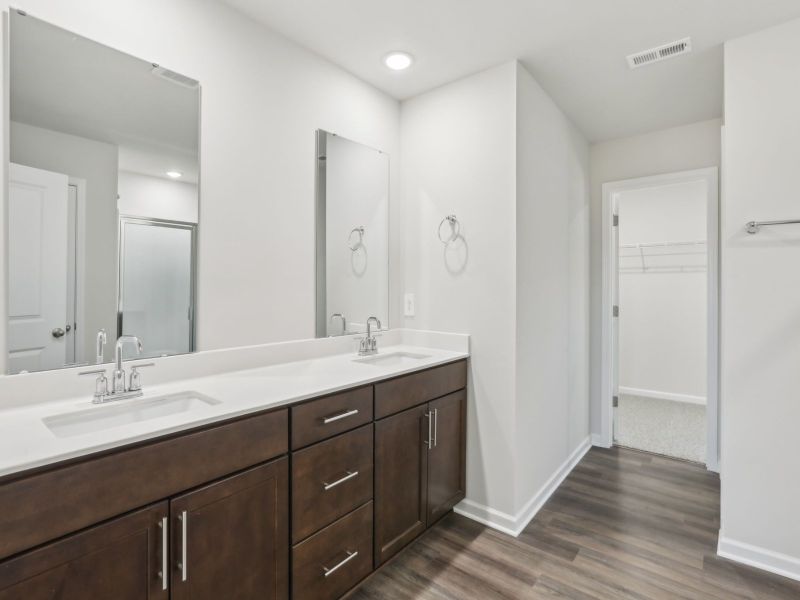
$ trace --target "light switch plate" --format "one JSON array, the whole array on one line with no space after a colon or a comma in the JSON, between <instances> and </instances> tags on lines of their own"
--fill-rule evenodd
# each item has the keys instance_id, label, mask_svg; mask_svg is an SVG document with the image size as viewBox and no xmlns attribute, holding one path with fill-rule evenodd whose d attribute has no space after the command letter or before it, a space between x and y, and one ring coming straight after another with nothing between
<instances>
[{"instance_id":1,"label":"light switch plate","mask_svg":"<svg viewBox=\"0 0 800 600\"><path fill-rule=\"evenodd\" d=\"M415 317L415 293L406 293L404 297L404 317Z\"/></svg>"}]
</instances>

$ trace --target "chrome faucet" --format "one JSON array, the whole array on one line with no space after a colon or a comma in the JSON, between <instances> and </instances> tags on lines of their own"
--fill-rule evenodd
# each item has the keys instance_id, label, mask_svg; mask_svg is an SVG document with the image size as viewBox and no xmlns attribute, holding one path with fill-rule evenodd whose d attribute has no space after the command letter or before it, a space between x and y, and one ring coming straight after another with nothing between
<instances>
[{"instance_id":1,"label":"chrome faucet","mask_svg":"<svg viewBox=\"0 0 800 600\"><path fill-rule=\"evenodd\" d=\"M105 329L101 329L97 331L96 342L96 364L102 364L104 361L104 349L107 342L107 334Z\"/></svg>"},{"instance_id":2,"label":"chrome faucet","mask_svg":"<svg viewBox=\"0 0 800 600\"><path fill-rule=\"evenodd\" d=\"M112 393L118 394L128 391L125 379L125 372L122 366L122 347L128 342L135 344L136 354L141 354L143 350L142 344L138 337L129 335L123 335L118 338L115 347L115 368L112 379Z\"/></svg>"},{"instance_id":3,"label":"chrome faucet","mask_svg":"<svg viewBox=\"0 0 800 600\"><path fill-rule=\"evenodd\" d=\"M367 319L366 325L367 327L367 336L360 341L359 355L364 356L369 355L373 355L378 353L376 338L372 335L371 326L372 322L376 323L377 328L381 329L381 321L376 317L372 316Z\"/></svg>"},{"instance_id":4,"label":"chrome faucet","mask_svg":"<svg viewBox=\"0 0 800 600\"><path fill-rule=\"evenodd\" d=\"M141 341L135 336L125 335L119 337L115 345L115 368L113 372L110 388L105 369L100 369L82 372L78 375L98 375L95 386L95 392L93 396L93 403L99 404L114 400L138 397L142 395L141 376L137 370L144 367L154 366L155 362L133 365L131 369L130 380L126 383L126 374L122 364L122 347L129 342L135 344L137 354L141 354L143 347ZM100 332L98 332L98 351L100 348ZM105 338L105 331L102 336Z\"/></svg>"}]
</instances>

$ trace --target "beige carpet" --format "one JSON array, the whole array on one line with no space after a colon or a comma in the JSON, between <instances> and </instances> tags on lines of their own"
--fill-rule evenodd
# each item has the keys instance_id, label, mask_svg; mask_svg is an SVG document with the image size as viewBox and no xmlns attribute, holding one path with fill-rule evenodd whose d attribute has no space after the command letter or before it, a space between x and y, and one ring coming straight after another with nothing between
<instances>
[{"instance_id":1,"label":"beige carpet","mask_svg":"<svg viewBox=\"0 0 800 600\"><path fill-rule=\"evenodd\" d=\"M701 463L705 463L706 446L706 407L702 405L627 395L621 395L615 417L615 442L619 445Z\"/></svg>"}]
</instances>

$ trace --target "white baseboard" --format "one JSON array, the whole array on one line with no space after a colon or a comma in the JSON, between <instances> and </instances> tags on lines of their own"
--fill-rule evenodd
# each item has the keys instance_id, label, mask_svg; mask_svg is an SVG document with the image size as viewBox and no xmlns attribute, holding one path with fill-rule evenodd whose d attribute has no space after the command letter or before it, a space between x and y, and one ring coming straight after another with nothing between
<instances>
[{"instance_id":1,"label":"white baseboard","mask_svg":"<svg viewBox=\"0 0 800 600\"><path fill-rule=\"evenodd\" d=\"M601 434L595 433L591 433L591 445L604 448L610 448L611 446L605 439Z\"/></svg>"},{"instance_id":2,"label":"white baseboard","mask_svg":"<svg viewBox=\"0 0 800 600\"><path fill-rule=\"evenodd\" d=\"M699 396L654 390L634 388L619 386L618 393L627 395L638 396L649 398L666 400L701 405L707 405L707 400L705 396Z\"/></svg>"},{"instance_id":3,"label":"white baseboard","mask_svg":"<svg viewBox=\"0 0 800 600\"><path fill-rule=\"evenodd\" d=\"M800 558L798 558L723 537L720 532L717 554L724 558L789 578L800 581Z\"/></svg>"},{"instance_id":4,"label":"white baseboard","mask_svg":"<svg viewBox=\"0 0 800 600\"><path fill-rule=\"evenodd\" d=\"M587 437L572 453L567 459L523 507L515 516L466 499L453 508L455 512L502 532L517 537L521 533L553 493L593 445L591 438Z\"/></svg>"},{"instance_id":5,"label":"white baseboard","mask_svg":"<svg viewBox=\"0 0 800 600\"><path fill-rule=\"evenodd\" d=\"M516 519L513 515L491 508L468 499L465 499L454 508L454 512L502 532L515 537L519 536Z\"/></svg>"}]
</instances>

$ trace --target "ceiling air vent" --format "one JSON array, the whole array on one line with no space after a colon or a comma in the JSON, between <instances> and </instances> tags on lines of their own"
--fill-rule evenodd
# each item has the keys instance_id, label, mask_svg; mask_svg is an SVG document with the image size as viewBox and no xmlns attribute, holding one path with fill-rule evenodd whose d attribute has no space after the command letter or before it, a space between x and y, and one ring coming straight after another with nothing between
<instances>
[{"instance_id":1,"label":"ceiling air vent","mask_svg":"<svg viewBox=\"0 0 800 600\"><path fill-rule=\"evenodd\" d=\"M692 48L691 37L687 38L627 56L627 60L631 69L637 68L658 62L684 54L691 52Z\"/></svg>"},{"instance_id":2,"label":"ceiling air vent","mask_svg":"<svg viewBox=\"0 0 800 600\"><path fill-rule=\"evenodd\" d=\"M156 64L154 64L151 73L156 76L187 88L194 89L198 87L199 82L193 79L171 70L167 69Z\"/></svg>"}]
</instances>

